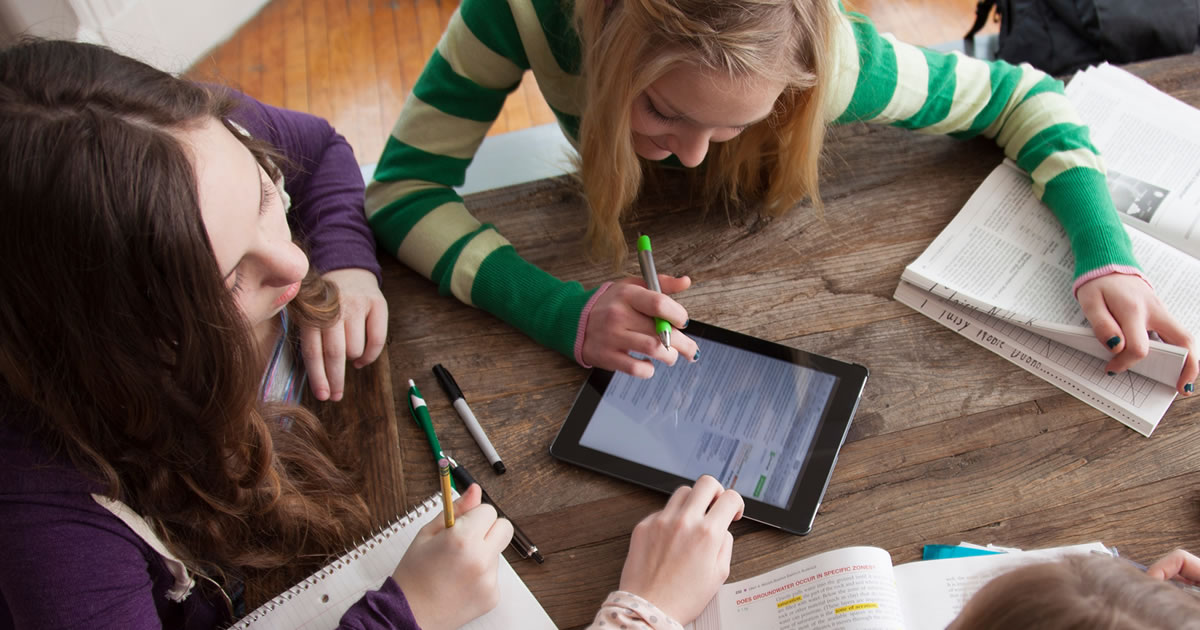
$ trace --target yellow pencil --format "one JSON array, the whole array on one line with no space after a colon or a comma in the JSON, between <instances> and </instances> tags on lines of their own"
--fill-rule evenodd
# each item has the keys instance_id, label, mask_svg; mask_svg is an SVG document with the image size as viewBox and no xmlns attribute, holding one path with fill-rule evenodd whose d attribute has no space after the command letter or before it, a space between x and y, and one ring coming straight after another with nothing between
<instances>
[{"instance_id":1,"label":"yellow pencil","mask_svg":"<svg viewBox=\"0 0 1200 630\"><path fill-rule=\"evenodd\" d=\"M443 497L445 527L450 529L454 524L454 514L451 479L449 462L445 457L438 460Z\"/></svg>"}]
</instances>

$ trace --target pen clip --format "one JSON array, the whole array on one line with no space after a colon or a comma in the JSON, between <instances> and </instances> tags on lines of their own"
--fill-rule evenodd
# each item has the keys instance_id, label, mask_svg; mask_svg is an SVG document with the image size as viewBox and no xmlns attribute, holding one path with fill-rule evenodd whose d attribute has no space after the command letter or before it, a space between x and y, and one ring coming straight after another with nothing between
<instances>
[{"instance_id":1,"label":"pen clip","mask_svg":"<svg viewBox=\"0 0 1200 630\"><path fill-rule=\"evenodd\" d=\"M461 390L450 372L439 363L433 366L432 371L443 390L452 402L460 398L464 398Z\"/></svg>"}]
</instances>

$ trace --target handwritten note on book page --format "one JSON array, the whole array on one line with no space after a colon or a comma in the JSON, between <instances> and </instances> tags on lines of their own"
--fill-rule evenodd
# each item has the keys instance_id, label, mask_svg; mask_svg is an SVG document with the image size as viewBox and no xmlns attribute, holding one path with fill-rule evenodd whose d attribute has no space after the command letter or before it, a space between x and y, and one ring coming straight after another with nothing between
<instances>
[{"instance_id":1,"label":"handwritten note on book page","mask_svg":"<svg viewBox=\"0 0 1200 630\"><path fill-rule=\"evenodd\" d=\"M1107 374L1105 361L1036 333L1015 323L945 299L902 280L894 295L896 299L985 348L1051 383L1145 436L1150 436L1176 396L1175 388L1132 372L1127 372L1111 376Z\"/></svg>"}]
</instances>

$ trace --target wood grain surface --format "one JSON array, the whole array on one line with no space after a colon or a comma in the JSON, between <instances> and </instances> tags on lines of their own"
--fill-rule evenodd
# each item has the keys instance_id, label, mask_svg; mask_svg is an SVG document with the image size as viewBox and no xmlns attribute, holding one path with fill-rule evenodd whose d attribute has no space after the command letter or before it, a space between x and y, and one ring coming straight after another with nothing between
<instances>
[{"instance_id":1,"label":"wood grain surface","mask_svg":"<svg viewBox=\"0 0 1200 630\"><path fill-rule=\"evenodd\" d=\"M859 124L833 130L827 147L822 212L805 205L769 222L748 210L703 209L682 176L667 174L649 188L625 232L653 234L659 271L690 274L696 285L678 297L693 318L802 349L864 364L871 370L864 397L811 534L800 538L754 523L736 523L731 579L741 579L803 557L847 545L876 545L888 550L898 564L919 559L922 544L968 541L1033 548L1099 540L1118 547L1129 557L1147 562L1178 546L1200 550L1200 402L1178 399L1151 438L1145 438L1060 390L890 299L904 266L917 257L1003 157L988 140L960 141ZM505 555L561 628L585 626L607 593L616 588L631 529L639 519L662 506L664 496L554 460L547 451L588 372L485 313L438 294L433 284L386 258L384 289L390 305L390 371L393 384L412 378L424 389L443 447L464 463L548 557L542 566ZM554 178L476 195L466 201L479 220L494 223L527 259L556 275L592 286L619 274L580 257L586 209L570 180ZM426 442L407 414L404 389L394 388L403 475L385 482L409 505L435 492L438 478ZM435 362L450 368L510 471L496 477L431 376ZM1131 70L1192 105L1200 105L1200 56L1193 55L1130 66ZM622 271L637 274L633 260Z\"/></svg>"}]
</instances>

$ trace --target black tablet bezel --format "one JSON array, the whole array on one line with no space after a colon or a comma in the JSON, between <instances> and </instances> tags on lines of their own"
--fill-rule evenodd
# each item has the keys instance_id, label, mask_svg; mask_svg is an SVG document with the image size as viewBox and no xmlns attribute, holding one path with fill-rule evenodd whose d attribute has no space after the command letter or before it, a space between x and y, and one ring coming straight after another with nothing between
<instances>
[{"instance_id":1,"label":"black tablet bezel","mask_svg":"<svg viewBox=\"0 0 1200 630\"><path fill-rule=\"evenodd\" d=\"M841 361L692 320L686 330L686 334L702 341L708 339L836 376L838 380L812 443L809 455L793 489L789 506L786 510L745 496L745 517L801 536L809 532L833 471L839 450L844 442L868 376L867 367ZM681 485L689 485L695 481L581 445L580 440L613 376L612 372L594 368L578 394L567 417L550 448L551 455L564 461L669 494Z\"/></svg>"}]
</instances>

